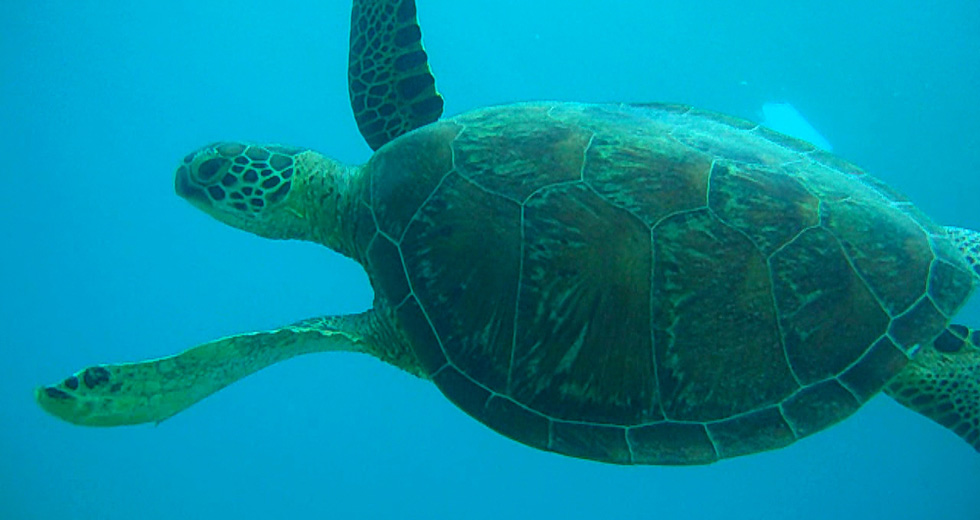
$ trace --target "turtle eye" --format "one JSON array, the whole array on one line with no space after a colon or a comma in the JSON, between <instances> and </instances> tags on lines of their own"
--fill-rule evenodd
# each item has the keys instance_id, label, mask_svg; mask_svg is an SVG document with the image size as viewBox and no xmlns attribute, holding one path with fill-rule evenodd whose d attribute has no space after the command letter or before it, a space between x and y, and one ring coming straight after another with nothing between
<instances>
[{"instance_id":1,"label":"turtle eye","mask_svg":"<svg viewBox=\"0 0 980 520\"><path fill-rule=\"evenodd\" d=\"M206 160L199 165L196 171L197 180L203 184L210 184L217 175L231 162L225 158L217 157Z\"/></svg>"}]
</instances>

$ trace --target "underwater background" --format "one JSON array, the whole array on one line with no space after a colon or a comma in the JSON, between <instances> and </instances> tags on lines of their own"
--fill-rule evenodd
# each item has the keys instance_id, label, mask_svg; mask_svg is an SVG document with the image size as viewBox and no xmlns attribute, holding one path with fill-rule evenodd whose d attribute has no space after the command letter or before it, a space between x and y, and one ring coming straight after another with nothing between
<instances>
[{"instance_id":1,"label":"underwater background","mask_svg":"<svg viewBox=\"0 0 980 520\"><path fill-rule=\"evenodd\" d=\"M980 455L952 433L882 396L839 425L787 448L701 467L615 467L537 451L501 437L459 411L431 385L362 355L322 354L297 358L252 375L157 426L85 429L50 418L33 403L32 390L94 363L138 360L167 355L224 335L274 327L312 316L355 312L368 308L373 294L359 265L317 245L266 240L224 226L173 195L173 171L184 154L212 141L234 139L310 146L350 164L369 158L349 109L345 84L350 4L343 0L129 2L116 0L11 1L0 16L0 459L0 520L44 519L488 518L980 519ZM525 100L674 101L760 120L764 103L791 103L838 153L899 188L939 223L980 229L980 10L977 1L617 1L502 0L481 2L417 0L424 41L449 115L486 105ZM957 321L980 327L980 303L967 305Z\"/></svg>"}]
</instances>

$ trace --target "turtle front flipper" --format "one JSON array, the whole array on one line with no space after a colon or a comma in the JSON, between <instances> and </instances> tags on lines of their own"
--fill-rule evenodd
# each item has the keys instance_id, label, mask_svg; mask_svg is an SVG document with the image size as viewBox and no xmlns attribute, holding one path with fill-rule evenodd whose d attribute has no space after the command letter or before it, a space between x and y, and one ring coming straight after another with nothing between
<instances>
[{"instance_id":1,"label":"turtle front flipper","mask_svg":"<svg viewBox=\"0 0 980 520\"><path fill-rule=\"evenodd\" d=\"M378 325L375 313L371 311L355 315L311 319L274 330L241 334L202 344L177 355L143 362L101 365L84 369L59 383L40 388L36 392L36 399L42 408L65 421L85 426L114 426L163 421L233 382L277 362L302 354L324 351L350 351L371 353L391 363L391 352L397 349L378 340Z\"/></svg>"},{"instance_id":2,"label":"turtle front flipper","mask_svg":"<svg viewBox=\"0 0 980 520\"><path fill-rule=\"evenodd\" d=\"M443 100L436 90L434 77L429 68L426 54L421 44L421 32L418 24L414 0L354 0L352 11L348 79L350 101L359 130L371 148L375 150L402 134L435 121L440 117L443 109Z\"/></svg>"},{"instance_id":3,"label":"turtle front flipper","mask_svg":"<svg viewBox=\"0 0 980 520\"><path fill-rule=\"evenodd\" d=\"M968 442L975 450L980 451L980 332L961 325L951 325L930 345L924 346L898 375L885 387L885 392L900 403L948 428Z\"/></svg>"}]
</instances>

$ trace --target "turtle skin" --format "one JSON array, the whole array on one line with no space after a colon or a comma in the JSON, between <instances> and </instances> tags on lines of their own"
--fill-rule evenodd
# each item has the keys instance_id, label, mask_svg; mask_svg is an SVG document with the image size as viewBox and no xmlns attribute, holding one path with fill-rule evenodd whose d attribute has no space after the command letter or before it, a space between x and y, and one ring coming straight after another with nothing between
<instances>
[{"instance_id":1,"label":"turtle skin","mask_svg":"<svg viewBox=\"0 0 980 520\"><path fill-rule=\"evenodd\" d=\"M882 389L923 344L937 337L973 289L973 275L942 229L923 216L902 196L856 167L810 145L743 120L677 105L597 105L562 103L530 103L482 109L424 126L381 146L355 182L355 254L366 267L379 300L412 347L426 374L461 409L501 433L529 446L577 457L619 464L695 464L782 447L842 420Z\"/></svg>"}]
</instances>

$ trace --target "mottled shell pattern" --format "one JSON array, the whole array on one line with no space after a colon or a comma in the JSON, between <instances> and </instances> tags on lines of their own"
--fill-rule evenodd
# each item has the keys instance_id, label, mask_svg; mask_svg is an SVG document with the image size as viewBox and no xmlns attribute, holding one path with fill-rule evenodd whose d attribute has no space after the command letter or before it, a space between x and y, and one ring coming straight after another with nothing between
<instances>
[{"instance_id":1,"label":"mottled shell pattern","mask_svg":"<svg viewBox=\"0 0 980 520\"><path fill-rule=\"evenodd\" d=\"M531 103L481 109L419 128L382 147L368 164L357 188L356 248L382 303L415 351L429 377L463 410L496 430L529 445L574 456L616 463L695 464L784 446L844 419L883 388L923 343L937 337L972 290L972 275L942 231L900 195L854 166L806 143L742 120L676 105L596 105L565 103Z\"/></svg>"}]
</instances>

